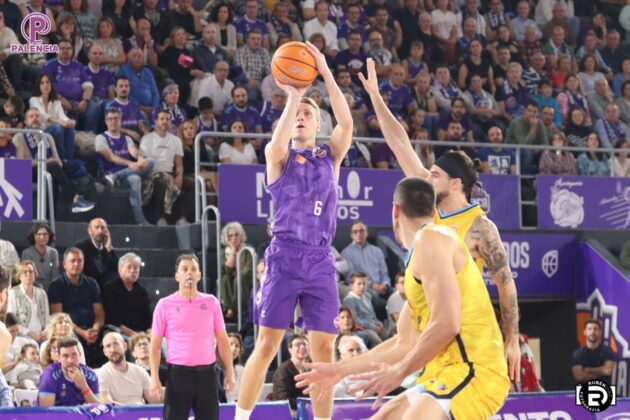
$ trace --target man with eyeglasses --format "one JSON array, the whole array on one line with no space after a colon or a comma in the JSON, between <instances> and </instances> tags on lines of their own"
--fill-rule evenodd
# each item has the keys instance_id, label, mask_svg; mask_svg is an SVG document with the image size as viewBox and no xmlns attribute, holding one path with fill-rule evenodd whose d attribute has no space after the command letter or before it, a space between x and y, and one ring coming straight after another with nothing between
<instances>
[{"instance_id":1,"label":"man with eyeglasses","mask_svg":"<svg viewBox=\"0 0 630 420\"><path fill-rule=\"evenodd\" d=\"M115 78L114 89L114 98L105 105L105 109L115 108L120 111L120 125L119 129L122 134L130 137L135 143L139 143L142 136L149 132L148 126L142 113L143 109L146 113L146 107L142 106L137 100L131 98L130 93L131 88L129 79L126 76L120 75ZM148 107L151 113L154 108ZM137 48L134 53L138 52Z\"/></svg>"},{"instance_id":2,"label":"man with eyeglasses","mask_svg":"<svg viewBox=\"0 0 630 420\"><path fill-rule=\"evenodd\" d=\"M297 397L306 397L302 389L297 388L294 377L298 374L306 371L302 364L309 361L310 357L309 344L306 336L299 334L295 334L288 339L288 346L290 355L290 359L282 363L273 375L273 400L288 400L293 413L297 409Z\"/></svg>"},{"instance_id":3,"label":"man with eyeglasses","mask_svg":"<svg viewBox=\"0 0 630 420\"><path fill-rule=\"evenodd\" d=\"M127 344L122 335L116 332L111 332L103 337L103 351L108 360L108 362L96 371L103 401L110 401L120 405L126 405L157 404L161 402L161 398L150 393L150 377L146 370L134 363L127 362L125 358L125 353L127 349Z\"/></svg>"},{"instance_id":4,"label":"man with eyeglasses","mask_svg":"<svg viewBox=\"0 0 630 420\"><path fill-rule=\"evenodd\" d=\"M348 262L349 267L346 279L348 280L353 272L362 272L368 274L368 291L372 298L372 302L378 319L382 321L387 317L385 306L388 298L393 292L389 275L383 252L376 246L368 243L368 230L366 225L361 221L355 221L351 227L351 235L352 243L345 247L341 252L342 257Z\"/></svg>"},{"instance_id":5,"label":"man with eyeglasses","mask_svg":"<svg viewBox=\"0 0 630 420\"><path fill-rule=\"evenodd\" d=\"M99 387L97 375L91 368L80 363L80 353L77 340L72 338L60 339L57 344L59 361L48 366L43 372L40 380L38 400L40 407L67 406L75 406L87 403L100 403Z\"/></svg>"},{"instance_id":6,"label":"man with eyeglasses","mask_svg":"<svg viewBox=\"0 0 630 420\"><path fill-rule=\"evenodd\" d=\"M142 181L152 170L154 163L152 159L142 157L133 140L129 137L121 133L121 111L113 107L107 110L105 117L105 122L108 130L97 136L95 142L95 148L98 155L99 168L103 182L109 187L118 186L129 188L129 201L134 215L135 223L146 226L147 222L142 211Z\"/></svg>"},{"instance_id":7,"label":"man with eyeglasses","mask_svg":"<svg viewBox=\"0 0 630 420\"><path fill-rule=\"evenodd\" d=\"M234 82L228 79L229 71L229 65L227 61L223 60L219 60L214 65L213 73L207 78L202 81L199 86L201 92L212 100L213 106L213 113L215 117L220 118L222 113L228 103L229 104L232 100L232 91L234 88Z\"/></svg>"}]
</instances>

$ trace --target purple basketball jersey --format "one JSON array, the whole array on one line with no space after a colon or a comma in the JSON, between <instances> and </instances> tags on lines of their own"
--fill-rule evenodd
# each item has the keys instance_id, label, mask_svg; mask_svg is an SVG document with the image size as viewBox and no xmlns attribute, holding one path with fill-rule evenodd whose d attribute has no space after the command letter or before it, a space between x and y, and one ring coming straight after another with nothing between
<instances>
[{"instance_id":1,"label":"purple basketball jersey","mask_svg":"<svg viewBox=\"0 0 630 420\"><path fill-rule=\"evenodd\" d=\"M274 218L272 228L273 237L282 241L303 245L321 246L330 245L335 235L338 197L337 180L333 164L332 155L328 145L308 150L302 150L290 149L289 157L280 178L267 187L274 203Z\"/></svg>"}]
</instances>

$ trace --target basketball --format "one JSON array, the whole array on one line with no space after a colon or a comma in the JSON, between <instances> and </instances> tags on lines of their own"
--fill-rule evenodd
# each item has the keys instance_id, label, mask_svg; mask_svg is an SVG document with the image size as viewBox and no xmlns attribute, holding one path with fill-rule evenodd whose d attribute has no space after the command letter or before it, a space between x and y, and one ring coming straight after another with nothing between
<instances>
[{"instance_id":1,"label":"basketball","mask_svg":"<svg viewBox=\"0 0 630 420\"><path fill-rule=\"evenodd\" d=\"M272 72L275 79L280 83L290 85L297 88L310 86L318 74L317 65L314 57L309 51L307 46L301 42L288 42L277 49L273 56L271 64Z\"/></svg>"}]
</instances>

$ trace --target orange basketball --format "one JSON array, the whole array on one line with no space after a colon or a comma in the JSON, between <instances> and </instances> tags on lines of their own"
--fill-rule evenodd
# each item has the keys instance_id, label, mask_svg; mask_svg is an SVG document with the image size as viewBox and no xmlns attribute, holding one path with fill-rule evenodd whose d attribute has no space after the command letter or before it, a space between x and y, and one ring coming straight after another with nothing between
<instances>
[{"instance_id":1,"label":"orange basketball","mask_svg":"<svg viewBox=\"0 0 630 420\"><path fill-rule=\"evenodd\" d=\"M277 49L273 56L271 64L272 73L274 77L278 82L296 87L303 87L310 86L318 73L316 62L313 56L309 51L307 46L304 43L295 41L286 43Z\"/></svg>"}]
</instances>

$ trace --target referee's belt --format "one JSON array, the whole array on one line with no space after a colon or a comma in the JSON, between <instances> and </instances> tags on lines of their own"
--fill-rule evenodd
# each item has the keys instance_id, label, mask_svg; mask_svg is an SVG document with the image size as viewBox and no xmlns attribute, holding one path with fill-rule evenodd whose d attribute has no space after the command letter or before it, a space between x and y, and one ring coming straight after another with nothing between
<instances>
[{"instance_id":1,"label":"referee's belt","mask_svg":"<svg viewBox=\"0 0 630 420\"><path fill-rule=\"evenodd\" d=\"M177 365L173 364L169 364L169 367L174 370L191 371L199 372L202 371L206 371L212 369L214 366L214 364L205 365L189 366Z\"/></svg>"}]
</instances>

